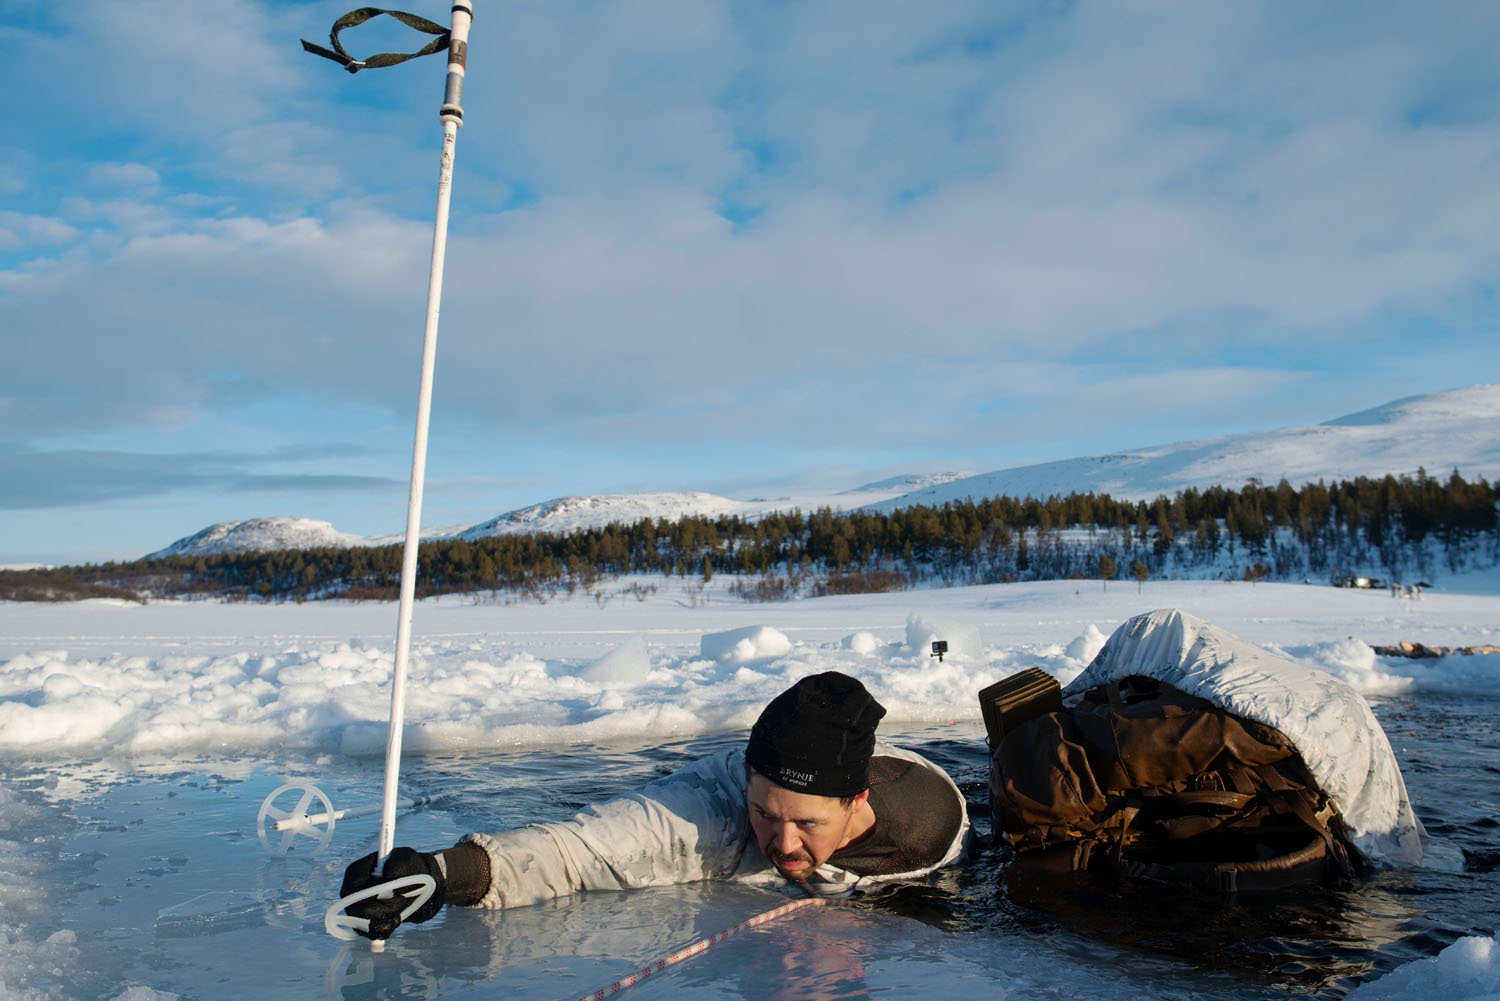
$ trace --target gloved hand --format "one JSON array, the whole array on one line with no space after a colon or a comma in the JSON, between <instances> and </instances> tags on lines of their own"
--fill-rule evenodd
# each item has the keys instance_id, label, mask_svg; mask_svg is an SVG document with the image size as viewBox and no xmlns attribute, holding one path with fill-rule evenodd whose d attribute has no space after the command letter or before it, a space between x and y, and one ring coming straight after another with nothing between
<instances>
[{"instance_id":1,"label":"gloved hand","mask_svg":"<svg viewBox=\"0 0 1500 1001\"><path fill-rule=\"evenodd\" d=\"M432 897L406 920L413 923L423 922L437 915L446 901L446 879L436 855L416 851L408 847L397 847L392 852L382 873L375 872L378 853L372 853L352 863L347 868L339 895L344 897L403 876L428 875L435 880L436 886ZM401 922L401 913L411 902L411 898L397 892L388 898L372 897L353 903L346 908L346 914L369 920L369 930L357 932L369 939L387 940Z\"/></svg>"}]
</instances>

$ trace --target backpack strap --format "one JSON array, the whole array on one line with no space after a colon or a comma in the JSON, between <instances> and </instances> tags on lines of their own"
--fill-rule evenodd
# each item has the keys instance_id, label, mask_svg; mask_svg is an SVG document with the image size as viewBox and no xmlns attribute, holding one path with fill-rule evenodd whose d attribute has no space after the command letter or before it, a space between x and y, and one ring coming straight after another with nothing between
<instances>
[{"instance_id":1,"label":"backpack strap","mask_svg":"<svg viewBox=\"0 0 1500 1001\"><path fill-rule=\"evenodd\" d=\"M1129 796L1126 804L1118 810L1119 826L1117 832L1113 835L1114 839L1112 856L1115 863L1119 864L1122 860L1124 847L1127 841L1130 825L1141 811L1137 796Z\"/></svg>"},{"instance_id":2,"label":"backpack strap","mask_svg":"<svg viewBox=\"0 0 1500 1001\"><path fill-rule=\"evenodd\" d=\"M1215 807L1233 811L1242 810L1256 799L1253 793L1233 792L1226 790L1206 790L1185 790L1172 793L1165 798L1172 803L1191 808Z\"/></svg>"}]
</instances>

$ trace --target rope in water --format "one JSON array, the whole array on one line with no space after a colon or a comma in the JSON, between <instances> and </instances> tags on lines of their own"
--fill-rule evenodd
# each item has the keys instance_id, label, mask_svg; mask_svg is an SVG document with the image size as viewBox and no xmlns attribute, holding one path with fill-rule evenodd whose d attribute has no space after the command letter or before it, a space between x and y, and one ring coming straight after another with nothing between
<instances>
[{"instance_id":1,"label":"rope in water","mask_svg":"<svg viewBox=\"0 0 1500 1001\"><path fill-rule=\"evenodd\" d=\"M756 916L746 921L686 947L671 955L648 965L640 970L609 985L582 996L578 1001L602 1001L682 961L703 953L707 949L740 933L771 921L808 906L824 905L837 902L821 897L812 897L793 901Z\"/></svg>"}]
</instances>

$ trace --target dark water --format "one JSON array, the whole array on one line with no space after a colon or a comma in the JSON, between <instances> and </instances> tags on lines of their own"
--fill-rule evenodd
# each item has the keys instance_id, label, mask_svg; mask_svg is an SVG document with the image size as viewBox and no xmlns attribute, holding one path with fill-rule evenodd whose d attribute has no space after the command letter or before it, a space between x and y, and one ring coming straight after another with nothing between
<instances>
[{"instance_id":1,"label":"dark water","mask_svg":"<svg viewBox=\"0 0 1500 1001\"><path fill-rule=\"evenodd\" d=\"M1432 837L1446 842L1460 870L1365 870L1347 886L1263 896L1222 896L1143 887L1140 883L1103 874L1025 875L1010 869L1005 847L987 849L965 869L952 909L955 924L977 929L1023 929L1068 943L1084 962L1100 942L1138 954L1172 957L1207 973L1224 975L1248 989L1338 999L1358 984L1414 960L1430 957L1465 935L1495 935L1500 915L1500 698L1428 696L1389 700L1374 707L1400 763L1416 813ZM977 832L988 837L987 761L983 749L968 742L936 741L923 744L923 752L947 767L964 790Z\"/></svg>"},{"instance_id":2,"label":"dark water","mask_svg":"<svg viewBox=\"0 0 1500 1001\"><path fill-rule=\"evenodd\" d=\"M1355 986L1414 960L1431 957L1464 935L1495 935L1500 918L1500 698L1425 696L1386 700L1374 707L1397 755L1417 814L1432 837L1448 843L1455 870L1366 870L1344 886L1260 896L1227 897L1147 886L1108 875L1027 876L1011 870L1008 847L989 845L987 753L979 734L939 728L887 735L947 768L965 794L977 836L974 857L930 887L904 887L872 902L874 908L913 917L955 935L1044 938L1083 965L1099 962L1101 946L1118 962L1187 964L1204 978L1200 986L1222 996L1288 995L1339 999ZM647 748L592 747L506 755L501 771L510 776L502 785L474 778L474 760L430 758L414 764L434 784L463 790L448 808L483 830L568 814L606 790L620 792L741 739L718 735Z\"/></svg>"},{"instance_id":3,"label":"dark water","mask_svg":"<svg viewBox=\"0 0 1500 1001\"><path fill-rule=\"evenodd\" d=\"M24 996L113 999L136 985L184 998L330 997L353 1001L390 997L540 999L573 996L767 908L765 892L722 884L579 897L504 914L452 908L431 925L399 935L380 958L348 950L322 931L322 909L336 897L344 863L373 849L379 818L341 822L328 849L269 858L254 834L260 800L283 781L300 777L316 780L342 808L379 802L382 762L333 756L315 759L18 764L0 767L0 779L14 798L3 814L16 857L0 861L26 877L10 889L0 926L20 926L13 956L0 958L0 980ZM1367 871L1347 887L1266 898L1226 898L1142 887L1098 876L1025 878L1009 864L1007 849L988 846L987 756L977 727L952 726L886 734L943 765L964 790L977 833L975 856L929 885L899 888L844 912L830 909L765 928L630 995L639 998L901 997L1008 987L1008 997L1340 998L1358 984L1440 951L1464 935L1494 936L1500 917L1500 699L1427 695L1377 704L1420 819L1457 861L1453 869ZM397 841L432 851L464 834L559 818L742 740L744 735L715 735L651 746L596 746L411 758L402 764L403 791L436 798L398 822ZM764 979L746 972L765 955L781 956L787 990L770 992ZM827 989L810 989L819 962Z\"/></svg>"}]
</instances>

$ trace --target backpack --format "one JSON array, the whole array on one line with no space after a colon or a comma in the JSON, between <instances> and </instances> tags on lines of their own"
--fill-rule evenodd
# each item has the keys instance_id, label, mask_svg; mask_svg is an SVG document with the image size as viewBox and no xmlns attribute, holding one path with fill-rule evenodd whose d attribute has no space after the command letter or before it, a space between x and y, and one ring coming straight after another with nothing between
<instances>
[{"instance_id":1,"label":"backpack","mask_svg":"<svg viewBox=\"0 0 1500 1001\"><path fill-rule=\"evenodd\" d=\"M1089 690L1075 704L1064 708L1057 680L1033 667L979 693L990 744L990 806L996 838L1009 841L1022 865L1062 872L1110 866L1130 876L1228 893L1272 890L1344 877L1352 873L1351 852L1336 808L1311 777L1293 743L1278 730L1237 716L1155 679L1137 675Z\"/></svg>"}]
</instances>

